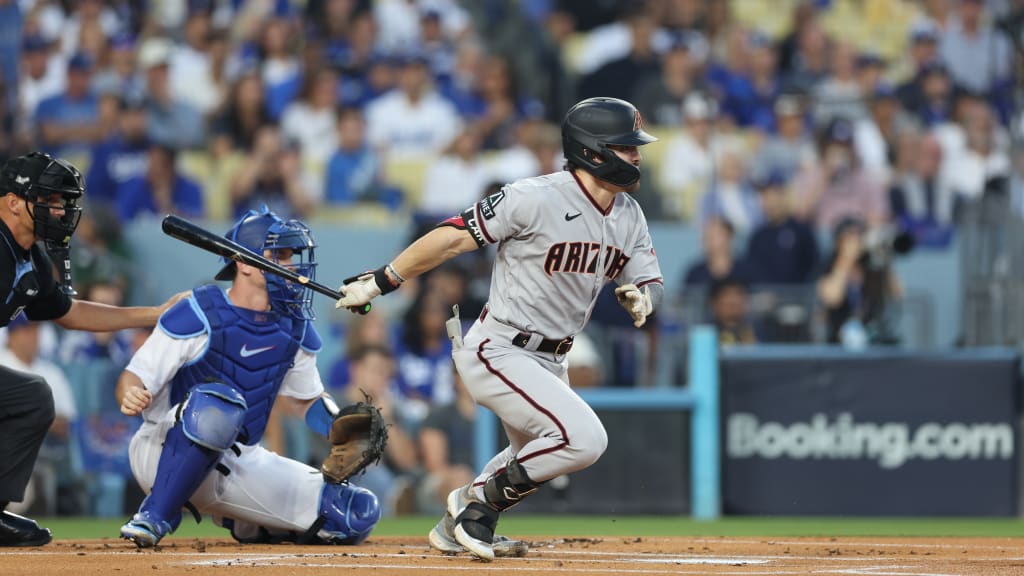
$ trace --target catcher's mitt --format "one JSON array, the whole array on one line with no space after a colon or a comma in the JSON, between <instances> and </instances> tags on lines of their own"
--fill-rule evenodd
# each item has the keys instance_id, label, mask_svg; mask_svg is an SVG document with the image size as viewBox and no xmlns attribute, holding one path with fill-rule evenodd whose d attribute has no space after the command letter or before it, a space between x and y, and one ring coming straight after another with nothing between
<instances>
[{"instance_id":1,"label":"catcher's mitt","mask_svg":"<svg viewBox=\"0 0 1024 576\"><path fill-rule=\"evenodd\" d=\"M321 469L325 481L332 483L340 483L361 472L370 465L380 460L385 448L388 436L386 424L380 410L371 404L368 398L366 402L360 402L342 408L332 422L329 439L332 446L330 452L324 460Z\"/></svg>"}]
</instances>

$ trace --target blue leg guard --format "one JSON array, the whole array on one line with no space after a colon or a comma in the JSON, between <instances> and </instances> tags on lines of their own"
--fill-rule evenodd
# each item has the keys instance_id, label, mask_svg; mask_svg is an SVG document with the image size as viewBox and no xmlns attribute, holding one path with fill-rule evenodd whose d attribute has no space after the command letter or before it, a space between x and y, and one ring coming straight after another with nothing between
<instances>
[{"instance_id":1,"label":"blue leg guard","mask_svg":"<svg viewBox=\"0 0 1024 576\"><path fill-rule=\"evenodd\" d=\"M354 545L363 542L369 535L381 516L381 509L376 496L368 490L346 483L341 484L325 484L321 492L320 505L320 520L322 524L318 534L321 539L338 544Z\"/></svg>"},{"instance_id":2,"label":"blue leg guard","mask_svg":"<svg viewBox=\"0 0 1024 576\"><path fill-rule=\"evenodd\" d=\"M133 541L140 547L153 547L164 536L177 528L182 518L182 508L220 458L224 450L231 446L241 428L245 412L245 401L238 392L221 384L205 384L194 388L182 407L179 421L166 434L152 491L144 500L139 511L121 530L122 537Z\"/></svg>"}]
</instances>

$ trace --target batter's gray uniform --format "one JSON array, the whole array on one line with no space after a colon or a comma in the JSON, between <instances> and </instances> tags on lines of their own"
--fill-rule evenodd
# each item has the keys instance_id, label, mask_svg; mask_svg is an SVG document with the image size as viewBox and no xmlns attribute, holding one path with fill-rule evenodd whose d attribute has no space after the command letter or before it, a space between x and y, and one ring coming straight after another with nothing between
<instances>
[{"instance_id":1,"label":"batter's gray uniform","mask_svg":"<svg viewBox=\"0 0 1024 576\"><path fill-rule=\"evenodd\" d=\"M608 436L596 414L569 386L565 356L572 338L586 326L602 287L610 280L639 287L663 280L644 214L630 194L618 193L608 211L602 210L574 174L567 171L521 180L480 201L447 223L468 230L480 245L499 244L487 307L465 336L464 346L453 353L455 364L475 401L493 411L502 422L511 444L491 460L473 483L478 487L515 457L533 481L540 482L590 466L605 450Z\"/></svg>"}]
</instances>

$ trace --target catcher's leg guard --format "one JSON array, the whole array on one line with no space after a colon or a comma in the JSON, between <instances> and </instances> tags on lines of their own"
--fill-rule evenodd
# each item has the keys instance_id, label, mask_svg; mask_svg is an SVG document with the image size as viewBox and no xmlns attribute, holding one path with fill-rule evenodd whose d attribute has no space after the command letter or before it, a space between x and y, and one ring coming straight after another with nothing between
<instances>
[{"instance_id":1,"label":"catcher's leg guard","mask_svg":"<svg viewBox=\"0 0 1024 576\"><path fill-rule=\"evenodd\" d=\"M150 547L156 545L162 537L176 529L182 518L182 508L220 458L223 451L231 446L241 427L246 407L243 397L230 387L220 384L206 384L195 387L181 409L179 420L166 434L152 490L131 520L122 527L120 536L133 541L138 547Z\"/></svg>"},{"instance_id":2,"label":"catcher's leg guard","mask_svg":"<svg viewBox=\"0 0 1024 576\"><path fill-rule=\"evenodd\" d=\"M311 529L321 539L331 543L354 545L363 542L381 518L381 509L377 498L371 491L347 483L337 484L325 483L321 493L320 506L320 516Z\"/></svg>"}]
</instances>

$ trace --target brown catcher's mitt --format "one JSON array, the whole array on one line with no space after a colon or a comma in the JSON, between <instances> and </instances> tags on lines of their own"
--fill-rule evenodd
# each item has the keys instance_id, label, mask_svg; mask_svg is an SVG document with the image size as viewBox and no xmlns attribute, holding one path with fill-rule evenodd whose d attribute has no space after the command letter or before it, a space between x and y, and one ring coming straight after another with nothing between
<instances>
[{"instance_id":1,"label":"brown catcher's mitt","mask_svg":"<svg viewBox=\"0 0 1024 576\"><path fill-rule=\"evenodd\" d=\"M330 452L323 462L321 471L326 482L333 483L340 483L363 471L368 466L380 460L385 448L388 436L386 424L380 410L371 404L368 398L366 402L359 402L341 409L331 425L329 439L332 446Z\"/></svg>"}]
</instances>

